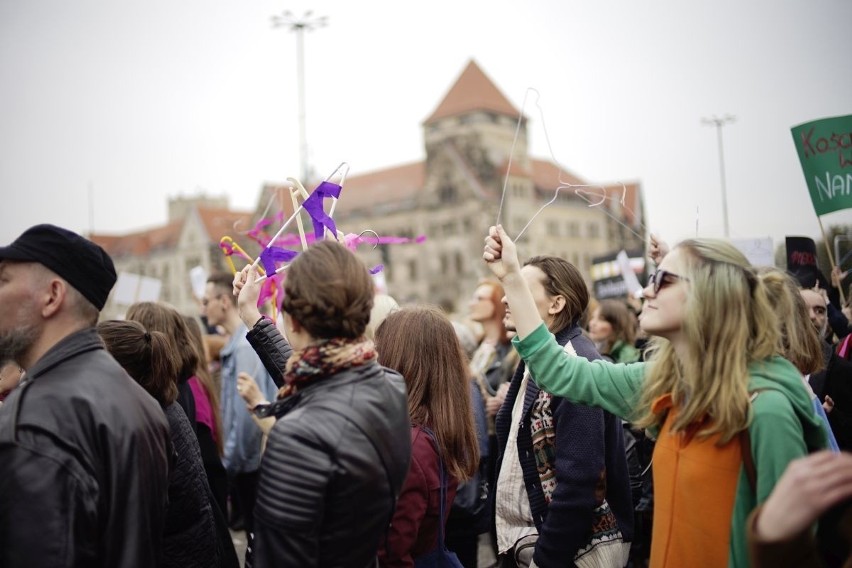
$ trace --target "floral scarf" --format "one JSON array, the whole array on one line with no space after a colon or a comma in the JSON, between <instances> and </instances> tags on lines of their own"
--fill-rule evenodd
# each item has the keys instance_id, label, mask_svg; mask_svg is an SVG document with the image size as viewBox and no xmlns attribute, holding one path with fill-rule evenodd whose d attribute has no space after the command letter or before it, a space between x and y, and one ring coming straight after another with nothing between
<instances>
[{"instance_id":1,"label":"floral scarf","mask_svg":"<svg viewBox=\"0 0 852 568\"><path fill-rule=\"evenodd\" d=\"M372 341L361 337L356 339L340 338L324 339L310 345L299 351L294 351L287 362L284 380L286 384L279 392L279 398L294 394L298 388L305 386L316 380L350 368L366 364L376 359L377 355Z\"/></svg>"}]
</instances>

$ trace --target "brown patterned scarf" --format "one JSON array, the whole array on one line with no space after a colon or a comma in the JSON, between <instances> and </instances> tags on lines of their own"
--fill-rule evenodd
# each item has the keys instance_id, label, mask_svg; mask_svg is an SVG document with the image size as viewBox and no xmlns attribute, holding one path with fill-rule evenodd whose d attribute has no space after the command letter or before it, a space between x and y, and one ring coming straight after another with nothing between
<instances>
[{"instance_id":1,"label":"brown patterned scarf","mask_svg":"<svg viewBox=\"0 0 852 568\"><path fill-rule=\"evenodd\" d=\"M376 359L377 355L372 341L361 337L356 339L338 338L320 340L299 351L294 351L287 362L284 380L286 384L279 392L278 399L295 393L298 389L318 379L337 373L346 369L366 364Z\"/></svg>"}]
</instances>

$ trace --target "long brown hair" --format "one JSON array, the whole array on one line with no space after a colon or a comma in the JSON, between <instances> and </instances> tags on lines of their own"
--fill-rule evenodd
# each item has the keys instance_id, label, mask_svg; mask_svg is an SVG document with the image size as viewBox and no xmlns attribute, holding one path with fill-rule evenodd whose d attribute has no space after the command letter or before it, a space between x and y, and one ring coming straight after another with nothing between
<instances>
[{"instance_id":1,"label":"long brown hair","mask_svg":"<svg viewBox=\"0 0 852 568\"><path fill-rule=\"evenodd\" d=\"M219 389L215 385L207 364L209 359L202 334L201 326L196 318L186 315L182 315L188 331L190 343L198 353L199 363L195 373L209 400L212 411L216 431L215 440L219 456L223 455L223 440L224 436L222 427L220 405Z\"/></svg>"},{"instance_id":2,"label":"long brown hair","mask_svg":"<svg viewBox=\"0 0 852 568\"><path fill-rule=\"evenodd\" d=\"M223 437L219 396L207 369L203 342L198 325L190 326L185 318L175 309L165 304L152 302L139 302L130 306L125 316L129 320L139 322L148 329L165 334L171 344L175 346L179 356L179 369L175 379L179 383L187 380L193 376L197 376L209 399L215 423L217 447L221 455Z\"/></svg>"},{"instance_id":3,"label":"long brown hair","mask_svg":"<svg viewBox=\"0 0 852 568\"><path fill-rule=\"evenodd\" d=\"M597 308L599 318L609 323L612 328L613 337L607 340L607 350L611 349L618 340L631 345L635 342L636 331L634 322L626 303L620 300L610 299L601 300Z\"/></svg>"},{"instance_id":4,"label":"long brown hair","mask_svg":"<svg viewBox=\"0 0 852 568\"><path fill-rule=\"evenodd\" d=\"M530 265L539 268L545 277L542 283L548 296L552 297L561 296L565 299L565 307L559 313L554 316L550 331L555 333L564 329L581 319L586 313L590 298L587 286L582 275L576 267L566 260L555 256L540 255L532 257L525 262L524 266Z\"/></svg>"},{"instance_id":5,"label":"long brown hair","mask_svg":"<svg viewBox=\"0 0 852 568\"><path fill-rule=\"evenodd\" d=\"M436 307L405 307L391 313L377 329L375 340L379 363L402 374L407 385L409 414L412 424L429 427L434 431L445 466L449 474L460 480L471 478L479 463L478 441L475 433L467 368L464 355L452 325L448 318Z\"/></svg>"},{"instance_id":6,"label":"long brown hair","mask_svg":"<svg viewBox=\"0 0 852 568\"><path fill-rule=\"evenodd\" d=\"M176 400L178 392L175 379L179 359L165 334L155 331L149 332L140 322L130 321L109 320L101 322L97 325L97 331L112 356L125 370L130 376L164 407L170 405Z\"/></svg>"}]
</instances>

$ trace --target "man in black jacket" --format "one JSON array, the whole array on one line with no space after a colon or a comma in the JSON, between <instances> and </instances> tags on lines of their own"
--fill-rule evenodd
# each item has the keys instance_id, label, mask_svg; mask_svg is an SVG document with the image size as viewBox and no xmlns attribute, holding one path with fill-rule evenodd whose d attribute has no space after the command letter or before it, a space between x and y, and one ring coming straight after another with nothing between
<instances>
[{"instance_id":1,"label":"man in black jacket","mask_svg":"<svg viewBox=\"0 0 852 568\"><path fill-rule=\"evenodd\" d=\"M110 357L93 327L117 278L112 260L99 246L68 230L49 225L32 226L8 247L0 247L0 360L15 360L26 372L25 379L0 408L0 567L153 567L159 564L171 453L168 424L160 406Z\"/></svg>"}]
</instances>

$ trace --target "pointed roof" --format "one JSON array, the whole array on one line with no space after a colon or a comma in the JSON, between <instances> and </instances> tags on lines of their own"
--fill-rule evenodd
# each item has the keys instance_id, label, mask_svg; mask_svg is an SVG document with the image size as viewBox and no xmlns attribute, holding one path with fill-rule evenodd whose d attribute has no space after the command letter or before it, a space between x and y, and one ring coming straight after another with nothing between
<instances>
[{"instance_id":1,"label":"pointed roof","mask_svg":"<svg viewBox=\"0 0 852 568\"><path fill-rule=\"evenodd\" d=\"M247 230L252 228L252 213L244 211L236 211L225 208L211 207L200 205L196 208L211 243L218 243L221 238L226 235L230 236L243 244L238 237Z\"/></svg>"},{"instance_id":2,"label":"pointed roof","mask_svg":"<svg viewBox=\"0 0 852 568\"><path fill-rule=\"evenodd\" d=\"M468 64L452 87L433 113L423 123L428 124L437 120L451 116L482 110L490 111L514 117L518 116L519 112L479 67L473 59Z\"/></svg>"},{"instance_id":3,"label":"pointed roof","mask_svg":"<svg viewBox=\"0 0 852 568\"><path fill-rule=\"evenodd\" d=\"M413 201L424 186L426 169L424 160L371 172L356 176L347 177L337 210L345 214L364 209L369 209L383 204Z\"/></svg>"}]
</instances>

